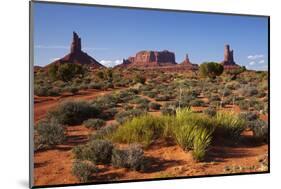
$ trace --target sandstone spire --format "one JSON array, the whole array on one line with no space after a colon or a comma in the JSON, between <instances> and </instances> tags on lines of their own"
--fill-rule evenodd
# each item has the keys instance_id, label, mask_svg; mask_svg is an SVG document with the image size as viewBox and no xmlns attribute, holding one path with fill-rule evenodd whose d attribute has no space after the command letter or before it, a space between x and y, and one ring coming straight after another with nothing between
<instances>
[{"instance_id":1,"label":"sandstone spire","mask_svg":"<svg viewBox=\"0 0 281 189\"><path fill-rule=\"evenodd\" d=\"M81 52L81 39L77 34L76 32L73 32L73 38L71 46L71 53L80 52Z\"/></svg>"},{"instance_id":2,"label":"sandstone spire","mask_svg":"<svg viewBox=\"0 0 281 189\"><path fill-rule=\"evenodd\" d=\"M233 50L230 50L230 46L227 44L226 46L225 44L224 53L224 61L221 63L224 65L235 65L234 59L233 56L234 53Z\"/></svg>"}]
</instances>

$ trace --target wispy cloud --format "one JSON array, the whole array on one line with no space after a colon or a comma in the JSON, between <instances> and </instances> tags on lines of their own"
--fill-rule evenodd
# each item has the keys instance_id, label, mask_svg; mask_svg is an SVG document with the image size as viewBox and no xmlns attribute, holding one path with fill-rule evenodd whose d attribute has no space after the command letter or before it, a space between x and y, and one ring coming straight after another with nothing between
<instances>
[{"instance_id":1,"label":"wispy cloud","mask_svg":"<svg viewBox=\"0 0 281 189\"><path fill-rule=\"evenodd\" d=\"M251 61L250 63L249 61L249 65L252 65L250 66L255 65L256 62L255 61Z\"/></svg>"},{"instance_id":2,"label":"wispy cloud","mask_svg":"<svg viewBox=\"0 0 281 189\"><path fill-rule=\"evenodd\" d=\"M261 59L259 58L264 58L264 55L262 54L254 54L256 55L251 55L247 56L248 59L252 60Z\"/></svg>"},{"instance_id":3,"label":"wispy cloud","mask_svg":"<svg viewBox=\"0 0 281 189\"><path fill-rule=\"evenodd\" d=\"M261 60L257 63L261 64L265 63L265 60L263 59Z\"/></svg>"},{"instance_id":4,"label":"wispy cloud","mask_svg":"<svg viewBox=\"0 0 281 189\"><path fill-rule=\"evenodd\" d=\"M110 60L101 60L100 63L107 67L113 67L122 63L122 60L116 59L118 60L112 60L114 61Z\"/></svg>"}]
</instances>

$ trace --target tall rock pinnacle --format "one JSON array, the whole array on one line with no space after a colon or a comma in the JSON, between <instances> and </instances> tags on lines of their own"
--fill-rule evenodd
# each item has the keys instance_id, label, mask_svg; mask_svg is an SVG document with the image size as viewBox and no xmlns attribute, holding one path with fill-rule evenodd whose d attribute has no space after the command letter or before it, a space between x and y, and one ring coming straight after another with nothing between
<instances>
[{"instance_id":1,"label":"tall rock pinnacle","mask_svg":"<svg viewBox=\"0 0 281 189\"><path fill-rule=\"evenodd\" d=\"M80 52L81 52L81 39L77 34L76 32L73 32L73 38L71 46L71 53Z\"/></svg>"},{"instance_id":2,"label":"tall rock pinnacle","mask_svg":"<svg viewBox=\"0 0 281 189\"><path fill-rule=\"evenodd\" d=\"M74 63L72 64L76 64L87 65L92 69L94 69L104 67L103 65L93 58L86 53L82 51L81 44L81 38L76 34L78 33L73 32L73 37L70 49L70 53L67 54L63 57L53 62L46 66L47 67L53 64Z\"/></svg>"},{"instance_id":3,"label":"tall rock pinnacle","mask_svg":"<svg viewBox=\"0 0 281 189\"><path fill-rule=\"evenodd\" d=\"M224 53L224 59L222 63L224 65L235 65L234 59L233 56L234 53L233 50L230 50L230 46L227 44L226 46L225 44Z\"/></svg>"}]
</instances>

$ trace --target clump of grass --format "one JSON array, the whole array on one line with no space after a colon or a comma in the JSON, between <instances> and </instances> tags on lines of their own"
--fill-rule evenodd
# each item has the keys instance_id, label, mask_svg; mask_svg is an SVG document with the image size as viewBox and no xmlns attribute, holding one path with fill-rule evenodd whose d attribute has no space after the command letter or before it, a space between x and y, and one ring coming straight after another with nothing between
<instances>
[{"instance_id":1,"label":"clump of grass","mask_svg":"<svg viewBox=\"0 0 281 189\"><path fill-rule=\"evenodd\" d=\"M145 112L145 111L137 109L130 109L132 110L125 111L118 113L115 115L115 119L120 123L122 124L123 123L127 121L128 120L132 119L134 117L139 116L146 113Z\"/></svg>"},{"instance_id":2,"label":"clump of grass","mask_svg":"<svg viewBox=\"0 0 281 189\"><path fill-rule=\"evenodd\" d=\"M149 146L155 138L160 137L163 132L163 121L159 118L146 114L146 115L135 117L133 119L126 122L121 126L117 129L117 130L112 136L112 140L117 142L126 143L141 143L146 146Z\"/></svg>"},{"instance_id":3,"label":"clump of grass","mask_svg":"<svg viewBox=\"0 0 281 189\"><path fill-rule=\"evenodd\" d=\"M218 112L215 118L216 123L217 127L217 132L225 137L230 138L235 140L239 138L242 132L245 128L246 123L245 120L241 119L238 115L233 112Z\"/></svg>"}]
</instances>

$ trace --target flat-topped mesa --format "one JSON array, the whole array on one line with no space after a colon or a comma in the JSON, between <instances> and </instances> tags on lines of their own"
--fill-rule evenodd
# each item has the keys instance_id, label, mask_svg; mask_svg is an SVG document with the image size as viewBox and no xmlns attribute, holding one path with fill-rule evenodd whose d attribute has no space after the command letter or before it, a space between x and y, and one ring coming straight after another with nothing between
<instances>
[{"instance_id":1,"label":"flat-topped mesa","mask_svg":"<svg viewBox=\"0 0 281 189\"><path fill-rule=\"evenodd\" d=\"M138 66L142 67L157 66L161 66L172 65L176 64L175 59L175 55L174 53L167 50L163 50L165 51L141 51L137 53L134 57L129 57L128 59L124 59L123 62L123 66L127 66L138 67Z\"/></svg>"},{"instance_id":2,"label":"flat-topped mesa","mask_svg":"<svg viewBox=\"0 0 281 189\"><path fill-rule=\"evenodd\" d=\"M71 45L71 51L69 52L73 53L77 52L81 52L81 39L77 34L76 32L73 32L73 39Z\"/></svg>"},{"instance_id":3,"label":"flat-topped mesa","mask_svg":"<svg viewBox=\"0 0 281 189\"><path fill-rule=\"evenodd\" d=\"M90 56L86 53L82 51L81 42L81 38L76 34L78 33L73 32L73 37L70 50L70 53L66 55L62 58L51 63L46 66L47 67L48 67L53 64L71 63L85 65L89 66L91 69L102 68L100 67L105 67L96 60Z\"/></svg>"}]
</instances>

